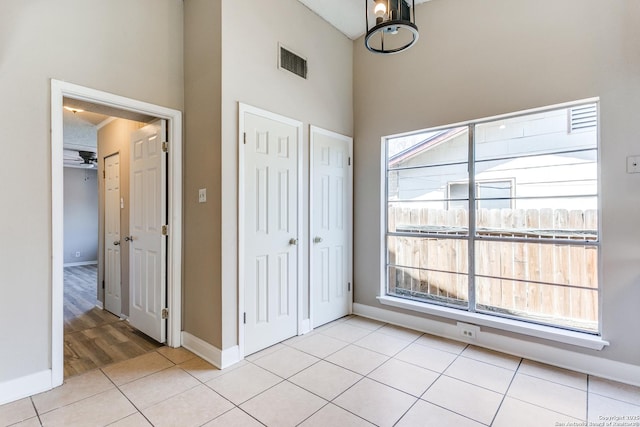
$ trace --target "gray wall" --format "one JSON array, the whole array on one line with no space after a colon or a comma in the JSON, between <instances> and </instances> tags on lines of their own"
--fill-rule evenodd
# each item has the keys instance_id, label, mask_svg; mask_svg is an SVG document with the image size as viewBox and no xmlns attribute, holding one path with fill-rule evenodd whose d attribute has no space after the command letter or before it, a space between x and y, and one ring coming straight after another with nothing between
<instances>
[{"instance_id":1,"label":"gray wall","mask_svg":"<svg viewBox=\"0 0 640 427\"><path fill-rule=\"evenodd\" d=\"M184 153L185 165L184 172L184 204L183 301L183 329L220 349L221 343L222 308L221 303L221 249L220 236L222 224L220 215L222 202L220 177L221 159L221 101L222 95L221 78L222 68L221 64L222 34L221 24L222 2L206 0L185 0L184 21L185 112L184 117L185 133L187 142ZM207 189L207 203L198 203L198 191L201 187Z\"/></svg>"},{"instance_id":2,"label":"gray wall","mask_svg":"<svg viewBox=\"0 0 640 427\"><path fill-rule=\"evenodd\" d=\"M636 365L640 364L640 340L628 331L640 330L640 228L637 223L640 212L640 174L626 174L626 156L639 153L637 126L640 102L640 3L636 0L548 0L534 1L494 0L434 0L418 6L417 14L420 39L415 47L404 53L390 57L373 56L364 49L362 40L356 41L354 57L355 129L355 303L387 309L375 299L380 292L381 141L382 136L596 96L600 97L602 244L602 334L612 345L599 352L565 347L570 350ZM388 82L390 91L381 90L381 82Z\"/></svg>"},{"instance_id":3,"label":"gray wall","mask_svg":"<svg viewBox=\"0 0 640 427\"><path fill-rule=\"evenodd\" d=\"M98 191L97 170L65 167L64 172L64 264L98 261ZM76 258L76 252L81 254Z\"/></svg>"},{"instance_id":4,"label":"gray wall","mask_svg":"<svg viewBox=\"0 0 640 427\"><path fill-rule=\"evenodd\" d=\"M0 92L2 96L0 107L0 127L3 133L3 153L7 161L0 170L0 195L11 205L0 210L0 241L13 243L0 246L0 285L2 289L0 311L2 362L0 366L0 383L51 369L51 269L51 153L50 80L54 78L180 110L183 106L183 42L182 0L30 0L18 1L0 0Z\"/></svg>"}]
</instances>

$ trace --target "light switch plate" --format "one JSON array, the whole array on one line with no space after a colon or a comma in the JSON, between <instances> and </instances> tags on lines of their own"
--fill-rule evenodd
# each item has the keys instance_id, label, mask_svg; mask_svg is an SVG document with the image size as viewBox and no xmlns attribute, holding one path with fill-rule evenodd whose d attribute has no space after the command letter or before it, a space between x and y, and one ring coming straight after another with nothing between
<instances>
[{"instance_id":1,"label":"light switch plate","mask_svg":"<svg viewBox=\"0 0 640 427\"><path fill-rule=\"evenodd\" d=\"M204 189L199 189L199 197L198 199L199 203L205 203L206 201L206 188L202 188Z\"/></svg>"},{"instance_id":2,"label":"light switch plate","mask_svg":"<svg viewBox=\"0 0 640 427\"><path fill-rule=\"evenodd\" d=\"M630 156L628 157L627 158L627 173L640 173L640 156Z\"/></svg>"}]
</instances>

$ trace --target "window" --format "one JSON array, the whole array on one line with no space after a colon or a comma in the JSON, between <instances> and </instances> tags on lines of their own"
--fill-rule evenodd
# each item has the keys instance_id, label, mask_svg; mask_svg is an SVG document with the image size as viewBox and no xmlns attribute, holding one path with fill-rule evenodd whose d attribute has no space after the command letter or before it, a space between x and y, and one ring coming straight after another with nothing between
<instances>
[{"instance_id":1,"label":"window","mask_svg":"<svg viewBox=\"0 0 640 427\"><path fill-rule=\"evenodd\" d=\"M597 109L596 104L587 104L574 107L568 110L569 116L569 132L575 132L589 130L595 128L597 125Z\"/></svg>"},{"instance_id":2,"label":"window","mask_svg":"<svg viewBox=\"0 0 640 427\"><path fill-rule=\"evenodd\" d=\"M499 316L595 334L599 333L598 314L599 286L598 168L597 103L576 104L569 107L541 109L534 113L518 113L496 120L479 120L466 125L428 131L386 139L386 291L388 295L494 316ZM587 120L577 133L579 114Z\"/></svg>"},{"instance_id":3,"label":"window","mask_svg":"<svg viewBox=\"0 0 640 427\"><path fill-rule=\"evenodd\" d=\"M477 196L476 205L481 209L492 209L511 208L513 180L504 180L498 181L480 180L476 182L476 192ZM467 204L469 182L452 182L448 184L449 200L449 209L456 208L466 208Z\"/></svg>"}]
</instances>

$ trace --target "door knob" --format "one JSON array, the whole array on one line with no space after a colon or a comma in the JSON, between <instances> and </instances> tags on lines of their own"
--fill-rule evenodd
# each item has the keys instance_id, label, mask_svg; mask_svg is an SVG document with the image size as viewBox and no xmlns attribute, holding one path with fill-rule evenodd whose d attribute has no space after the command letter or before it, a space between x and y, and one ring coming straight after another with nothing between
<instances>
[{"instance_id":1,"label":"door knob","mask_svg":"<svg viewBox=\"0 0 640 427\"><path fill-rule=\"evenodd\" d=\"M117 245L116 246L120 245L120 241L115 241L114 240L113 245Z\"/></svg>"},{"instance_id":2,"label":"door knob","mask_svg":"<svg viewBox=\"0 0 640 427\"><path fill-rule=\"evenodd\" d=\"M314 243L320 243L324 240L321 237L317 236L314 239Z\"/></svg>"},{"instance_id":3,"label":"door knob","mask_svg":"<svg viewBox=\"0 0 640 427\"><path fill-rule=\"evenodd\" d=\"M289 240L289 244L292 245L297 245L298 239L294 238L292 238Z\"/></svg>"},{"instance_id":4,"label":"door knob","mask_svg":"<svg viewBox=\"0 0 640 427\"><path fill-rule=\"evenodd\" d=\"M126 241L128 242L133 241L133 237L131 236L126 236L125 238L125 242Z\"/></svg>"}]
</instances>

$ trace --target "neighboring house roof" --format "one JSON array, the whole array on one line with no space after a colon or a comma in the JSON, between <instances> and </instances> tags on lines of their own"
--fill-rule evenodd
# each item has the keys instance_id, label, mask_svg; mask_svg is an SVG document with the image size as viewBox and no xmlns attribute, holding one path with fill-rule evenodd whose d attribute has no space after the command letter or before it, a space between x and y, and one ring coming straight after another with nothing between
<instances>
[{"instance_id":1,"label":"neighboring house roof","mask_svg":"<svg viewBox=\"0 0 640 427\"><path fill-rule=\"evenodd\" d=\"M459 127L461 128L448 129L435 134L416 144L394 155L389 158L389 167L393 167L423 152L431 149L445 142L454 138L467 130L467 127Z\"/></svg>"}]
</instances>

